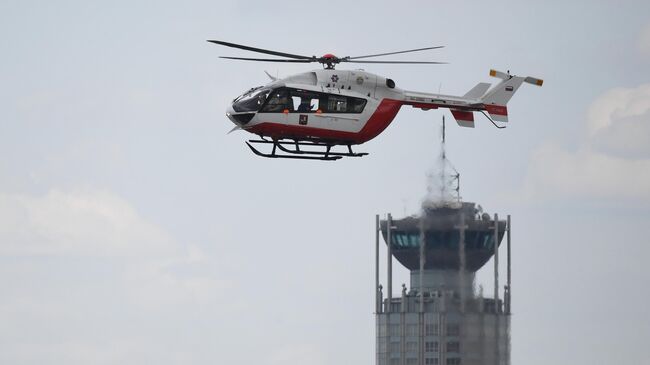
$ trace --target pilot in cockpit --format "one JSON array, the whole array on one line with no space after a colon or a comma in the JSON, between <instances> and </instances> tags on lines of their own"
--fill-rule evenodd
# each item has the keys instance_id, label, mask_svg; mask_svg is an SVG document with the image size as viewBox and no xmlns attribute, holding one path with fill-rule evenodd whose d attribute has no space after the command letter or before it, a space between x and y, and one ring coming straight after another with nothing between
<instances>
[{"instance_id":1,"label":"pilot in cockpit","mask_svg":"<svg viewBox=\"0 0 650 365\"><path fill-rule=\"evenodd\" d=\"M301 100L301 102L299 106L297 111L300 112L308 112L312 110L311 101L312 100L308 97L302 97Z\"/></svg>"},{"instance_id":2,"label":"pilot in cockpit","mask_svg":"<svg viewBox=\"0 0 650 365\"><path fill-rule=\"evenodd\" d=\"M265 107L263 108L262 112L282 112L289 109L291 106L291 110L293 110L292 101L288 94L287 90L278 90L273 92Z\"/></svg>"}]
</instances>

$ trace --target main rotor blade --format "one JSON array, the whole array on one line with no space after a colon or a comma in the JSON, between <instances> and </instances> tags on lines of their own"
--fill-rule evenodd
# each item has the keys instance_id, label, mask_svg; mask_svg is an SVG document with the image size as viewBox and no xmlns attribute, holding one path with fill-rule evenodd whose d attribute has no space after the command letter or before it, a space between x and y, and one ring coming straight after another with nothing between
<instances>
[{"instance_id":1,"label":"main rotor blade","mask_svg":"<svg viewBox=\"0 0 650 365\"><path fill-rule=\"evenodd\" d=\"M390 55L414 52L426 50L443 48L445 46L434 46L430 47L415 49L401 51L384 53L378 54L350 57L346 57L346 59L357 59L374 57Z\"/></svg>"},{"instance_id":2,"label":"main rotor blade","mask_svg":"<svg viewBox=\"0 0 650 365\"><path fill-rule=\"evenodd\" d=\"M352 60L348 60L342 59L341 62L358 63L363 63L384 64L449 64L446 62L440 62L420 61L366 61L362 60L358 61Z\"/></svg>"},{"instance_id":3,"label":"main rotor blade","mask_svg":"<svg viewBox=\"0 0 650 365\"><path fill-rule=\"evenodd\" d=\"M295 59L274 59L252 58L232 57L222 56L218 57L220 58L238 60L256 61L269 62L282 62L301 63L305 63L316 62L311 60Z\"/></svg>"},{"instance_id":4,"label":"main rotor blade","mask_svg":"<svg viewBox=\"0 0 650 365\"><path fill-rule=\"evenodd\" d=\"M233 43L226 42L215 40L208 40L208 42L226 46L228 47L237 48L254 52L263 53L278 56L296 59L313 59L313 57L292 54L275 51L252 47Z\"/></svg>"}]
</instances>

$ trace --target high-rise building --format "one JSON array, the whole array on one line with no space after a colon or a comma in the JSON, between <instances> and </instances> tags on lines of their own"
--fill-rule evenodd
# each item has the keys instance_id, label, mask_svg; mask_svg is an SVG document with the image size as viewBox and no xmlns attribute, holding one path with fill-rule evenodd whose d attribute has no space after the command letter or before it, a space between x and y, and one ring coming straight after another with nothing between
<instances>
[{"instance_id":1,"label":"high-rise building","mask_svg":"<svg viewBox=\"0 0 650 365\"><path fill-rule=\"evenodd\" d=\"M382 222L377 215L376 266L376 364L382 365L509 365L510 353L510 217L500 221L495 213L493 218L473 203L458 202L423 205L422 214L393 220L390 214ZM494 285L491 297L475 286L475 273L494 256ZM410 271L410 286L402 285L401 291L393 292L392 279L393 257ZM507 275L504 290L500 292L498 272L499 260L499 247L504 236L507 243ZM385 288L379 282L379 250L380 234L387 245L387 280Z\"/></svg>"}]
</instances>

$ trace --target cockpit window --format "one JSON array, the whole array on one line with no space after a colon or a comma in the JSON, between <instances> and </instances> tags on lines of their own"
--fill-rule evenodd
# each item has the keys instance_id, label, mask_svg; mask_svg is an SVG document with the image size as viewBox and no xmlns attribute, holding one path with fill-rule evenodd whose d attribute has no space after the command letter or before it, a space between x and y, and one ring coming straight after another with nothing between
<instances>
[{"instance_id":1,"label":"cockpit window","mask_svg":"<svg viewBox=\"0 0 650 365\"><path fill-rule=\"evenodd\" d=\"M281 88L275 90L271 93L267 103L266 103L260 112L270 112L272 113L277 112L281 113L285 110L289 110L293 111L293 100L290 98L288 89Z\"/></svg>"},{"instance_id":2,"label":"cockpit window","mask_svg":"<svg viewBox=\"0 0 650 365\"><path fill-rule=\"evenodd\" d=\"M237 112L255 112L259 110L265 102L270 90L259 87L250 90L234 100L232 107Z\"/></svg>"}]
</instances>

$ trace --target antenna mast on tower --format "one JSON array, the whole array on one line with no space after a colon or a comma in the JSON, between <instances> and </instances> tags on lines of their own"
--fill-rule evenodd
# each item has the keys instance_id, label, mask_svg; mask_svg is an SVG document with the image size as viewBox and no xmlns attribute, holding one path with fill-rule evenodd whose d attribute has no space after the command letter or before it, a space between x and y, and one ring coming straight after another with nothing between
<instances>
[{"instance_id":1,"label":"antenna mast on tower","mask_svg":"<svg viewBox=\"0 0 650 365\"><path fill-rule=\"evenodd\" d=\"M460 175L446 155L446 126L445 115L442 116L441 149L440 157L441 161L440 182L440 195L441 203L460 203L461 199L459 191L460 187ZM449 167L452 171L450 173L446 172ZM453 190L453 193L448 193L449 188Z\"/></svg>"}]
</instances>

